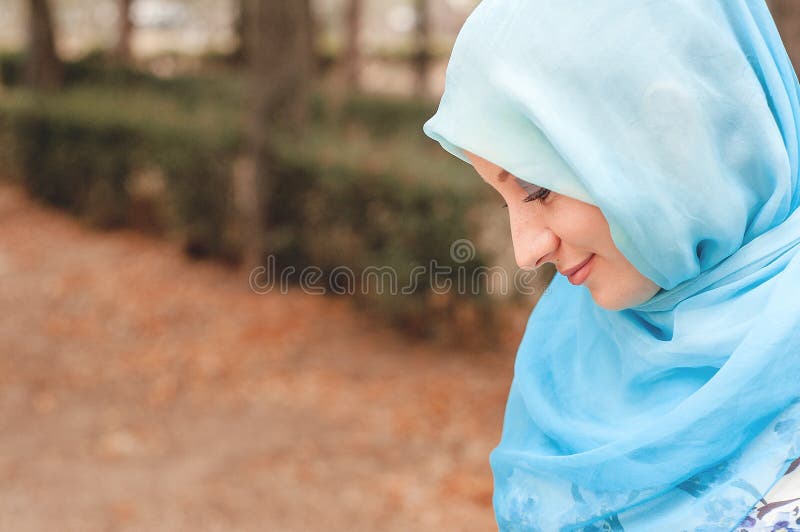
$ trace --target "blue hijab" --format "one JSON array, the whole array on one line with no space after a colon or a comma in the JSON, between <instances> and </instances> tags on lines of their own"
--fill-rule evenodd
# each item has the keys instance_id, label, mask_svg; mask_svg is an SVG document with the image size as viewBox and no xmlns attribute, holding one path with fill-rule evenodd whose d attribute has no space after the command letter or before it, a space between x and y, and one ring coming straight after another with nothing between
<instances>
[{"instance_id":1,"label":"blue hijab","mask_svg":"<svg viewBox=\"0 0 800 532\"><path fill-rule=\"evenodd\" d=\"M424 126L424 132L467 163L463 150L471 151L527 181L597 206L607 218L615 245L638 270L662 288L650 301L617 312L595 306L588 290L557 275L532 313L517 355L501 441L491 455L496 519L501 530L730 531L800 456L800 191L798 185L799 83L764 0L482 0L460 31L447 69L445 90L437 112Z\"/></svg>"}]
</instances>

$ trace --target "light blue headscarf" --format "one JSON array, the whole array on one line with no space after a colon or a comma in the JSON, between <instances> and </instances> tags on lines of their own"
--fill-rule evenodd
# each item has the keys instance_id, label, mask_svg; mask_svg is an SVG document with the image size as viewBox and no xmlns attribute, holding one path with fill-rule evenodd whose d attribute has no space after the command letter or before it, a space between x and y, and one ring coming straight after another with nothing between
<instances>
[{"instance_id":1,"label":"light blue headscarf","mask_svg":"<svg viewBox=\"0 0 800 532\"><path fill-rule=\"evenodd\" d=\"M649 302L616 313L596 306L587 290L557 275L532 314L518 352L501 441L490 457L495 482L494 507L500 530L730 531L800 456L800 191L798 187L799 83L764 0L482 0L459 33L448 67L445 90L437 113L424 126L424 132L467 163L463 150L471 151L527 181L598 206L608 220L615 244L636 268L662 288Z\"/></svg>"}]
</instances>

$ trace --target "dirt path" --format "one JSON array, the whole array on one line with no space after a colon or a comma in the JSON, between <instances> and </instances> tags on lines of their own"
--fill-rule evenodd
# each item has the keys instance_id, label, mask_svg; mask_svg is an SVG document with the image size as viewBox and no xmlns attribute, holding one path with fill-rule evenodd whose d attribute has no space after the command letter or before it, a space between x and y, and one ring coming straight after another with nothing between
<instances>
[{"instance_id":1,"label":"dirt path","mask_svg":"<svg viewBox=\"0 0 800 532\"><path fill-rule=\"evenodd\" d=\"M488 453L499 439L504 403L511 377L513 354L453 352L413 343L388 330L365 326L345 301L299 294L255 295L247 289L245 275L215 264L191 262L174 245L128 231L90 232L65 215L33 204L15 188L0 186L0 441L0 531L223 530L329 531L494 530Z\"/></svg>"}]
</instances>

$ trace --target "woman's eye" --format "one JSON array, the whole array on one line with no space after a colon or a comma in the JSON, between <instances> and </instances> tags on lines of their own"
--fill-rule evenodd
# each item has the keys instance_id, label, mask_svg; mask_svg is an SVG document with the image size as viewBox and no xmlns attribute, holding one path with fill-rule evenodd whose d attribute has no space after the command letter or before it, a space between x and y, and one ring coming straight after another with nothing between
<instances>
[{"instance_id":1,"label":"woman's eye","mask_svg":"<svg viewBox=\"0 0 800 532\"><path fill-rule=\"evenodd\" d=\"M548 189L540 187L534 192L528 194L522 201L525 202L538 201L542 201L552 192ZM503 204L503 208L507 208L507 204Z\"/></svg>"},{"instance_id":2,"label":"woman's eye","mask_svg":"<svg viewBox=\"0 0 800 532\"><path fill-rule=\"evenodd\" d=\"M544 188L540 188L534 192L529 194L522 202L527 202L539 200L540 201L545 199L549 194L551 190Z\"/></svg>"}]
</instances>

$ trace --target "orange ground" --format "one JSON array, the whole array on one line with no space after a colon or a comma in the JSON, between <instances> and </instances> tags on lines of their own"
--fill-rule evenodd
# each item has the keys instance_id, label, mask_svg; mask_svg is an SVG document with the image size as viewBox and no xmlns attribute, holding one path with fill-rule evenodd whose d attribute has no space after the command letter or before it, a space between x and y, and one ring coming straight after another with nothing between
<instances>
[{"instance_id":1,"label":"orange ground","mask_svg":"<svg viewBox=\"0 0 800 532\"><path fill-rule=\"evenodd\" d=\"M185 258L174 243L158 241L131 231L94 232L68 217L30 202L16 187L0 185L0 427L0 531L222 530L333 531L494 531L488 454L499 439L504 404L512 374L513 349L500 353L455 351L412 342L389 330L366 325L344 300L297 294L256 295L248 290L246 273Z\"/></svg>"}]
</instances>

